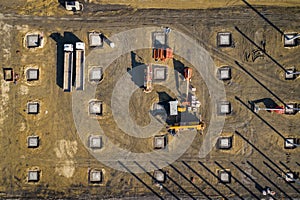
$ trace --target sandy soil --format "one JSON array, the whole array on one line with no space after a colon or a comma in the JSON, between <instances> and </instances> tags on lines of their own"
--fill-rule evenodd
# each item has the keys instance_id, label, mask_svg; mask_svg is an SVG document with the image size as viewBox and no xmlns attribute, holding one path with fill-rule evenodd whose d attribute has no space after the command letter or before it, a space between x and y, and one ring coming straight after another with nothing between
<instances>
[{"instance_id":1,"label":"sandy soil","mask_svg":"<svg viewBox=\"0 0 300 200\"><path fill-rule=\"evenodd\" d=\"M200 9L217 8L235 6L240 6L245 4L241 1L237 0L216 0L218 1L210 0L191 0L187 1L183 0L166 0L162 1L156 0L125 0L127 1L121 0L90 0L90 2L100 3L115 4L119 4L131 6L135 8L157 8L180 9ZM268 6L272 5L287 6L291 6L291 7L300 5L299 1L295 0L282 1L278 0L273 1L263 0L262 1L258 0L252 0L248 2L252 4L253 5L263 5Z\"/></svg>"},{"instance_id":2,"label":"sandy soil","mask_svg":"<svg viewBox=\"0 0 300 200\"><path fill-rule=\"evenodd\" d=\"M105 10L117 14L121 13L125 9L149 9L153 8L160 9L200 9L219 8L239 6L245 6L244 2L240 0L220 0L216 1L212 0L191 0L187 1L183 0L166 0L162 1L158 0L125 0L88 0L86 1L81 1L84 6L86 11L99 12L103 15ZM4 13L16 13L24 15L47 16L59 16L72 14L72 12L64 10L64 5L63 0L50 0L37 2L33 0L16 0L12 1L2 1L0 5ZM288 0L284 1L278 0L253 0L248 2L252 5L257 6L274 6L293 7L300 6L299 1L295 0ZM82 15L80 12L77 14Z\"/></svg>"},{"instance_id":3,"label":"sandy soil","mask_svg":"<svg viewBox=\"0 0 300 200\"><path fill-rule=\"evenodd\" d=\"M281 106L283 102L299 102L299 79L288 81L284 80L282 69L266 56L252 60L252 51L258 49L234 28L235 25L257 44L266 39L266 52L285 67L294 65L298 68L297 62L299 47L288 49L283 47L281 34L268 23L250 9L244 14L245 7L208 10L173 11L161 16L157 10L138 10L134 13L117 16L113 13L110 19L99 21L63 21L59 18L51 21L47 17L35 20L23 18L0 20L0 56L3 67L11 67L21 76L17 84L4 81L2 70L0 74L1 81L0 126L1 130L0 195L4 197L34 198L67 197L97 198L141 196L154 195L149 188L166 198L175 195L181 197L196 197L203 196L202 192L221 199L219 191L226 197L231 197L233 192L218 181L214 175L222 168L229 169L236 178L229 186L245 197L252 195L245 188L249 188L259 197L260 193L253 181L257 181L260 186L269 186L277 192L276 198L284 197L282 191L295 198L299 190L299 184L286 184L281 177L282 173L289 170L299 172L299 148L288 150L283 148L283 137L299 137L299 115L280 115L262 111L257 116L247 108L248 102L257 100L263 108L263 102L273 102ZM198 134L187 152L176 162L164 169L170 177L164 185L171 193L154 185L150 174L145 173L134 175L128 173L116 171L103 165L93 158L86 149L77 134L72 115L71 94L63 92L57 83L57 43L49 36L53 33L73 32L75 36L87 43L87 32L96 29L108 35L133 27L149 25L154 23L160 26L167 25L190 36L210 52L217 66L228 65L232 67L232 80L225 82L226 95L233 108L232 114L227 117L222 135L232 135L234 147L229 151L215 149L204 159L199 160L199 150L204 138ZM110 111L110 98L114 84L118 78L131 64L130 54L126 54L116 60L105 73L104 80L99 84L97 96L106 104L105 116L98 122L111 134L107 135L115 144L135 152L150 152L153 148L153 138L139 139L126 135L116 126ZM44 1L36 4L31 0L26 4L22 1L4 1L1 6L5 12L13 10L20 14L55 15L58 11L62 15L68 15L56 1ZM287 13L282 13L282 8L263 7L265 15L283 31L300 31L293 28L298 26L299 8L293 8ZM158 97L154 93L146 97L140 89L132 96L131 103L132 118L142 125L148 124L147 118L143 118L147 113L152 101ZM200 111L207 124L210 118L209 94L200 75L195 72L191 83L197 87L197 96L203 105ZM24 49L23 39L26 33L33 30L43 32L47 40L44 48L35 50ZM235 48L216 48L216 34L222 31L230 31L233 35ZM105 172L103 185L95 185L88 184L87 171L92 168L103 169ZM29 85L25 79L25 68L31 65L40 67L40 80ZM26 103L32 100L40 101L41 112L35 116L29 116L26 112ZM27 170L36 168L41 170L41 181L32 185L27 182ZM37 149L27 149L27 138L31 135L39 135L41 144ZM279 5L288 6L298 2L291 0L277 3ZM223 1L229 6L243 4L236 1ZM191 65L178 56L174 57L185 65ZM140 56L145 58L150 55L140 51ZM190 6L204 6L191 1ZM200 15L206 15L205 20L199 20ZM262 176L260 172L268 176L271 181ZM253 180L242 173L246 171ZM165 22L158 22L160 18L164 18ZM234 61L238 61L243 68L237 65ZM175 3L171 5L186 6ZM271 4L268 0L262 3ZM254 4L262 2L250 1ZM102 16L109 15L107 11ZM162 90L157 86L156 91ZM150 5L145 3L145 8ZM48 12L43 12L44 7Z\"/></svg>"}]
</instances>

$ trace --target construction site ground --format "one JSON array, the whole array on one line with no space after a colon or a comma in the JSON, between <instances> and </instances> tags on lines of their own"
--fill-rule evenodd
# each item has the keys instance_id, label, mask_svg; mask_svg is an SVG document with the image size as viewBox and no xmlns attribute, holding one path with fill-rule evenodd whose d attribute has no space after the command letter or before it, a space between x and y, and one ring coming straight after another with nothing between
<instances>
[{"instance_id":1,"label":"construction site ground","mask_svg":"<svg viewBox=\"0 0 300 200\"><path fill-rule=\"evenodd\" d=\"M292 115L282 115L265 111L252 112L249 101L257 101L261 107L286 103L300 103L299 78L285 81L283 68L295 66L299 71L300 67L298 61L299 47L287 48L283 46L283 32L299 32L300 7L297 1L273 1L271 6L269 1L260 2L226 1L214 4L212 0L204 8L191 0L191 5L167 8L171 3L158 6L156 2L139 7L136 0L124 5L117 4L124 1L99 1L84 3L84 12L74 13L65 11L61 2L55 1L40 5L34 1L29 1L25 4L18 0L9 1L5 0L1 2L0 25L0 59L2 68L10 67L21 76L16 84L4 81L2 70L0 74L1 83L0 96L0 153L3 157L0 161L0 196L4 198L89 198L106 199L110 198L163 199L199 199L262 198L261 188L269 187L276 192L275 199L284 198L288 199L299 198L300 182L288 183L284 180L284 172L291 171L300 174L300 148L284 149L284 138L289 137L299 138L299 113ZM216 66L228 65L232 67L232 79L224 82L226 98L232 104L232 113L227 116L221 136L233 136L233 148L229 150L219 150L215 147L205 158L199 158L199 153L206 131L197 135L188 150L175 162L164 168L168 176L167 180L162 189L153 183L153 172L136 174L114 170L97 161L88 151L78 136L72 115L72 93L64 92L59 84L58 48L65 40L66 32L70 33L68 40L80 39L88 44L88 31L98 31L108 36L130 29L150 26L169 27L173 30L184 33L208 51ZM98 85L96 97L102 100L106 107L105 115L99 121L110 140L116 145L134 152L153 152L153 138L135 138L124 133L117 127L110 110L112 90L117 81L132 65L132 51L115 60L105 72L103 81ZM130 111L132 119L141 126L148 125L151 105L159 98L156 92L166 92L172 96L171 92L160 86L154 86L154 91L146 95L141 88L136 90L130 101ZM200 74L195 71L192 78L192 85L197 88L196 96L201 103L200 112L208 127L211 115L210 94ZM43 48L30 49L24 48L24 38L26 33L36 31L43 32L45 43ZM234 46L229 48L216 47L217 32L232 32ZM104 182L99 185L93 185L88 182L88 170L94 168L104 170ZM38 66L40 70L40 79L29 84L25 78L25 69L29 66ZM232 181L229 185L220 183L216 177L219 169L229 169L232 175ZM39 115L27 115L26 110L27 101L40 101L40 111ZM151 58L151 48L134 51L138 62L149 62ZM41 169L41 180L36 183L27 183L27 172L31 169ZM37 149L28 149L27 137L31 135L38 135L42 141ZM168 64L175 68L184 66L193 67L179 55L174 55L174 60ZM265 41L265 50L257 58L255 53L262 48L261 41ZM86 56L92 50L86 47ZM199 9L189 9L197 4ZM147 9L154 6L159 9ZM172 141L172 136L167 136Z\"/></svg>"}]
</instances>

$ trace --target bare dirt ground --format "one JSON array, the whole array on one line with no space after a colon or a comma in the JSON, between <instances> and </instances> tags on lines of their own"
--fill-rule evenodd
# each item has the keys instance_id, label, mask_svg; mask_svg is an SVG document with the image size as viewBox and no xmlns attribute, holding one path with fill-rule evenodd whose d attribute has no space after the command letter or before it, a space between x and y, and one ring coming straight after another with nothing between
<instances>
[{"instance_id":1,"label":"bare dirt ground","mask_svg":"<svg viewBox=\"0 0 300 200\"><path fill-rule=\"evenodd\" d=\"M175 199L242 198L261 198L261 187L269 186L276 191L276 199L285 198L290 199L299 197L299 183L286 183L282 177L283 172L292 171L299 173L299 148L288 150L284 148L284 137L299 137L299 113L295 115L282 115L261 111L257 115L248 109L248 101L271 102L280 105L291 102L300 103L299 79L288 81L283 79L283 72L278 63L285 67L295 66L299 70L298 62L299 47L287 49L283 47L281 31L292 32L299 32L299 2L295 0L285 1L248 1L274 25L273 26L241 1L196 2L168 1L146 1L142 4L138 1L91 1L85 4L84 13L73 14L65 11L57 1L14 1L1 1L0 30L0 61L3 67L12 67L16 73L20 74L20 79L16 84L4 81L2 71L0 75L1 83L0 123L1 133L0 152L2 156L0 178L0 195L4 198L93 198L123 198L128 197L140 199L149 196L154 199ZM217 66L228 65L232 66L232 80L225 82L226 95L233 108L232 114L227 117L222 136L233 136L233 148L227 151L215 149L204 159L199 159L199 150L204 137L198 134L189 149L178 161L163 169L168 172L169 177L162 190L153 184L151 174L133 174L117 171L102 164L91 156L79 138L73 120L70 93L63 92L58 85L57 52L57 42L59 38L49 37L55 33L63 34L68 30L87 44L87 31L97 30L109 35L132 28L153 25L170 27L188 35L210 52ZM153 150L153 138L139 139L126 135L116 126L110 111L110 98L114 84L118 78L131 64L130 53L117 59L105 73L104 80L99 84L97 96L107 105L106 116L99 120L109 138L116 144L133 152L148 152ZM147 111L157 97L155 93L144 96L143 91L137 90L131 100L132 117L140 125L147 125ZM210 116L209 94L200 74L194 73L192 84L197 87L197 96L202 104L201 112L207 124ZM29 50L24 47L23 38L28 31L42 31L47 40L43 49ZM234 48L216 48L216 34L222 31L228 31L233 34ZM91 168L104 169L104 184L94 186L88 183L87 171ZM25 79L25 68L29 66L38 66L40 70L40 81L29 85ZM221 168L230 169L233 176L232 184L220 184L215 176ZM39 101L41 105L41 112L35 116L26 115L26 103L31 100ZM41 169L41 180L37 183L31 184L27 182L27 169ZM38 149L28 149L26 140L29 135L39 135L41 143ZM253 51L258 49L262 40L266 41L266 55L253 60ZM190 66L183 58L175 56L183 65ZM147 59L148 54L141 50L138 55ZM164 88L156 87L155 91L160 91ZM165 8L177 8L178 10L169 10ZM109 3L115 5L104 5L100 3ZM163 9L145 9L150 7ZM257 48L250 40L258 44Z\"/></svg>"},{"instance_id":2,"label":"bare dirt ground","mask_svg":"<svg viewBox=\"0 0 300 200\"><path fill-rule=\"evenodd\" d=\"M174 0L176 1L168 0L163 1L155 0L147 0L139 1L133 0L129 1L117 0L110 1L112 0L90 0L90 2L97 3L118 4L131 6L135 8L157 8L180 9L200 9L215 8L219 8L227 6L238 6L243 5L243 1L233 0L220 0L216 1L212 0L191 0L187 2L188 1L180 0ZM299 5L299 2L295 0L283 1L269 1L267 0L263 1L253 0L249 2L253 5L263 5L268 6L272 5L287 6L295 6Z\"/></svg>"},{"instance_id":3,"label":"bare dirt ground","mask_svg":"<svg viewBox=\"0 0 300 200\"><path fill-rule=\"evenodd\" d=\"M166 0L162 1L158 0L97 0L85 0L84 3L89 2L87 3L95 8L91 8L98 11L109 10L115 12L118 10L123 8L130 7L134 9L145 9L149 8L164 9L200 9L217 8L237 6L242 6L245 4L239 0L220 0L216 1L212 0L192 0L188 1L182 0ZM33 0L28 0L24 1L20 0L15 0L13 1L2 1L1 6L4 11L10 11L12 10L22 14L38 15L49 16L68 13L67 11L61 11L60 6L64 4L64 0L50 0L37 2ZM261 6L275 6L273 5L288 7L294 7L300 5L299 1L295 0L287 0L283 1L279 0L253 0L248 2L252 5Z\"/></svg>"}]
</instances>

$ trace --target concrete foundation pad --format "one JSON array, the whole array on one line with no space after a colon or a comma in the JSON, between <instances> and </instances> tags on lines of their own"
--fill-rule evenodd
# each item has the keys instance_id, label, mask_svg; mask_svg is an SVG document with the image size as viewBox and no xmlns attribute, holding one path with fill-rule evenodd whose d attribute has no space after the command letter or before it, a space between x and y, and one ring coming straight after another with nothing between
<instances>
[{"instance_id":1,"label":"concrete foundation pad","mask_svg":"<svg viewBox=\"0 0 300 200\"><path fill-rule=\"evenodd\" d=\"M39 137L37 136L29 136L27 139L28 147L31 148L37 148L39 145Z\"/></svg>"},{"instance_id":2,"label":"concrete foundation pad","mask_svg":"<svg viewBox=\"0 0 300 200\"><path fill-rule=\"evenodd\" d=\"M89 173L89 182L92 183L101 183L103 178L102 176L103 176L102 170L98 170L92 169L94 170L90 170Z\"/></svg>"},{"instance_id":3,"label":"concrete foundation pad","mask_svg":"<svg viewBox=\"0 0 300 200\"><path fill-rule=\"evenodd\" d=\"M38 114L39 112L39 103L37 102L28 102L27 105L27 113L30 114Z\"/></svg>"},{"instance_id":4,"label":"concrete foundation pad","mask_svg":"<svg viewBox=\"0 0 300 200\"><path fill-rule=\"evenodd\" d=\"M219 181L223 183L230 183L231 181L231 175L230 171L222 170L220 170L218 174L219 178Z\"/></svg>"},{"instance_id":5,"label":"concrete foundation pad","mask_svg":"<svg viewBox=\"0 0 300 200\"><path fill-rule=\"evenodd\" d=\"M39 176L39 171L30 170L29 172L28 170L28 177L27 178L28 182L38 182L40 177Z\"/></svg>"},{"instance_id":6,"label":"concrete foundation pad","mask_svg":"<svg viewBox=\"0 0 300 200\"><path fill-rule=\"evenodd\" d=\"M166 179L166 174L160 170L155 170L153 176L155 180L153 181L160 183L164 183Z\"/></svg>"},{"instance_id":7,"label":"concrete foundation pad","mask_svg":"<svg viewBox=\"0 0 300 200\"><path fill-rule=\"evenodd\" d=\"M97 136L91 135L89 138L89 147L92 149L98 149L102 148L102 138L101 136Z\"/></svg>"},{"instance_id":8,"label":"concrete foundation pad","mask_svg":"<svg viewBox=\"0 0 300 200\"><path fill-rule=\"evenodd\" d=\"M166 136L155 136L154 139L154 149L164 149L166 146Z\"/></svg>"},{"instance_id":9,"label":"concrete foundation pad","mask_svg":"<svg viewBox=\"0 0 300 200\"><path fill-rule=\"evenodd\" d=\"M218 139L218 142L217 147L220 149L230 149L232 146L232 137L222 137Z\"/></svg>"},{"instance_id":10,"label":"concrete foundation pad","mask_svg":"<svg viewBox=\"0 0 300 200\"><path fill-rule=\"evenodd\" d=\"M220 32L222 33L218 33L217 36L217 45L220 47L228 47L232 45L232 38L231 33L227 32Z\"/></svg>"}]
</instances>

